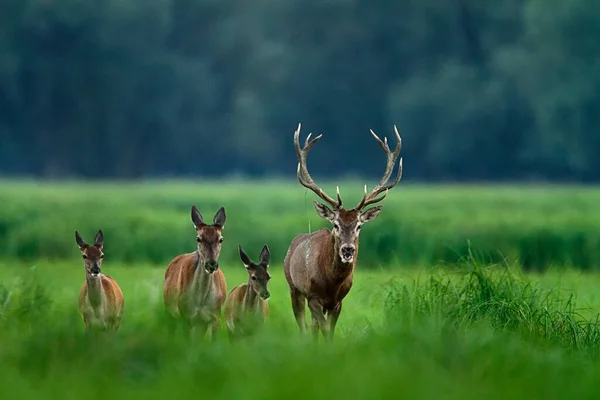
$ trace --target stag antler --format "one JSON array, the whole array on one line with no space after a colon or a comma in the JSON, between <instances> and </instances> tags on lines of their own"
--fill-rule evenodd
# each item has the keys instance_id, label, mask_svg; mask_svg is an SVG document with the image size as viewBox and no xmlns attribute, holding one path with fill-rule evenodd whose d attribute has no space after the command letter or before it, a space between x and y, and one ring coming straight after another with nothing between
<instances>
[{"instance_id":1,"label":"stag antler","mask_svg":"<svg viewBox=\"0 0 600 400\"><path fill-rule=\"evenodd\" d=\"M399 181L402 175L402 158L400 158L398 170L395 180L391 183L386 185L386 183L390 178L401 149L401 139L395 124L394 129L398 143L393 153L390 149L387 142L387 137L385 137L383 142L371 129L370 131L372 135L377 141L385 153L387 158L386 168L381 180L373 189L370 194L367 194L367 185L364 186L364 195L360 203L356 207L355 209L362 209L367 206L381 201L387 196L388 190L394 187ZM376 197L383 192L385 193L380 197Z\"/></svg>"},{"instance_id":2,"label":"stag antler","mask_svg":"<svg viewBox=\"0 0 600 400\"><path fill-rule=\"evenodd\" d=\"M321 139L322 134L319 135L312 140L310 140L312 133L309 133L305 141L304 148L301 148L299 142L299 136L301 127L301 123L299 123L298 127L294 134L294 144L296 149L298 160L297 176L300 183L305 187L311 190L322 199L330 204L335 209L339 209L342 205L342 201L340 196L339 187L336 187L337 201L326 194L323 190L318 187L309 174L306 164L306 158L309 151L316 142Z\"/></svg>"}]
</instances>

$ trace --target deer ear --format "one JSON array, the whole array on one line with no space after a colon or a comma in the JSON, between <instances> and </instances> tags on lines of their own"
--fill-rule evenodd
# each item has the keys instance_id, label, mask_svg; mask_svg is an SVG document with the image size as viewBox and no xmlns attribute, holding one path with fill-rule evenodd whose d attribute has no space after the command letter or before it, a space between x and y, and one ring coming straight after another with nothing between
<instances>
[{"instance_id":1,"label":"deer ear","mask_svg":"<svg viewBox=\"0 0 600 400\"><path fill-rule=\"evenodd\" d=\"M267 267L270 261L270 251L267 245L265 244L261 251L259 258L260 259L260 263L265 265Z\"/></svg>"},{"instance_id":2,"label":"deer ear","mask_svg":"<svg viewBox=\"0 0 600 400\"><path fill-rule=\"evenodd\" d=\"M361 213L361 221L364 223L372 221L377 218L383 207L382 205L368 209Z\"/></svg>"},{"instance_id":3,"label":"deer ear","mask_svg":"<svg viewBox=\"0 0 600 400\"><path fill-rule=\"evenodd\" d=\"M198 228L203 225L205 225L201 214L198 209L194 204L191 209L191 218L193 223L196 228Z\"/></svg>"},{"instance_id":4,"label":"deer ear","mask_svg":"<svg viewBox=\"0 0 600 400\"><path fill-rule=\"evenodd\" d=\"M222 228L224 227L226 219L226 215L224 207L223 206L219 208L213 219L213 224L221 227Z\"/></svg>"},{"instance_id":5,"label":"deer ear","mask_svg":"<svg viewBox=\"0 0 600 400\"><path fill-rule=\"evenodd\" d=\"M251 264L251 261L248 256L241 247L242 246L238 244L238 248L241 261L242 261L246 268L248 270Z\"/></svg>"},{"instance_id":6,"label":"deer ear","mask_svg":"<svg viewBox=\"0 0 600 400\"><path fill-rule=\"evenodd\" d=\"M80 249L81 250L88 246L82 238L78 231L75 231L75 236L76 242Z\"/></svg>"},{"instance_id":7,"label":"deer ear","mask_svg":"<svg viewBox=\"0 0 600 400\"><path fill-rule=\"evenodd\" d=\"M97 233L94 240L94 245L99 248L101 249L103 246L104 238L102 230L100 228Z\"/></svg>"},{"instance_id":8,"label":"deer ear","mask_svg":"<svg viewBox=\"0 0 600 400\"><path fill-rule=\"evenodd\" d=\"M330 221L333 221L335 214L329 207L316 201L313 201L315 206L315 208L319 216Z\"/></svg>"}]
</instances>

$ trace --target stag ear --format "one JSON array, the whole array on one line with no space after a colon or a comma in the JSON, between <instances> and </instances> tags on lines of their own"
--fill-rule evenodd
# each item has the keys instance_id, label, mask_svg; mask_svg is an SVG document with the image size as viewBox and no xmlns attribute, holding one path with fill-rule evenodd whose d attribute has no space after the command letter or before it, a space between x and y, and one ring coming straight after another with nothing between
<instances>
[{"instance_id":1,"label":"stag ear","mask_svg":"<svg viewBox=\"0 0 600 400\"><path fill-rule=\"evenodd\" d=\"M219 226L223 229L226 219L226 215L224 207L223 206L219 208L213 219L213 224Z\"/></svg>"},{"instance_id":2,"label":"stag ear","mask_svg":"<svg viewBox=\"0 0 600 400\"><path fill-rule=\"evenodd\" d=\"M80 249L81 250L82 250L88 246L88 245L82 238L78 231L76 229L75 234L75 236L76 242Z\"/></svg>"},{"instance_id":3,"label":"stag ear","mask_svg":"<svg viewBox=\"0 0 600 400\"><path fill-rule=\"evenodd\" d=\"M95 237L94 242L94 246L102 250L104 239L103 233L101 229L99 229Z\"/></svg>"},{"instance_id":4,"label":"stag ear","mask_svg":"<svg viewBox=\"0 0 600 400\"><path fill-rule=\"evenodd\" d=\"M372 221L378 216L384 206L380 205L366 210L361 213L361 221L364 223Z\"/></svg>"},{"instance_id":5,"label":"stag ear","mask_svg":"<svg viewBox=\"0 0 600 400\"><path fill-rule=\"evenodd\" d=\"M205 225L201 214L198 209L194 204L191 209L191 218L193 223L196 228L198 228L203 225Z\"/></svg>"},{"instance_id":6,"label":"stag ear","mask_svg":"<svg viewBox=\"0 0 600 400\"><path fill-rule=\"evenodd\" d=\"M238 244L238 248L241 261L242 261L246 268L247 269L249 269L252 263L248 256L241 247L242 246Z\"/></svg>"},{"instance_id":7,"label":"stag ear","mask_svg":"<svg viewBox=\"0 0 600 400\"><path fill-rule=\"evenodd\" d=\"M335 217L335 213L327 206L316 201L313 201L317 212L319 216L327 220L332 221Z\"/></svg>"},{"instance_id":8,"label":"stag ear","mask_svg":"<svg viewBox=\"0 0 600 400\"><path fill-rule=\"evenodd\" d=\"M260 263L265 265L267 267L270 261L270 251L267 245L265 244L262 249L259 257Z\"/></svg>"}]
</instances>

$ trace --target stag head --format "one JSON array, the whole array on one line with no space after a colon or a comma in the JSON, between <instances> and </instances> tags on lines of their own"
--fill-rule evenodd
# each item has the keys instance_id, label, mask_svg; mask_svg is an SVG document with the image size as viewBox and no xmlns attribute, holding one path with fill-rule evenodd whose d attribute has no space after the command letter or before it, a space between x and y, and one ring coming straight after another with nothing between
<instances>
[{"instance_id":1,"label":"stag head","mask_svg":"<svg viewBox=\"0 0 600 400\"><path fill-rule=\"evenodd\" d=\"M359 233L362 225L377 218L384 206L380 205L370 208L365 207L380 202L387 196L388 191L400 181L402 174L402 158L400 158L397 174L394 180L388 184L401 149L401 139L396 126L394 124L394 131L398 142L393 152L389 148L386 137L382 140L371 130L372 135L384 151L387 160L385 171L381 180L369 194L367 188L365 184L363 198L354 208L346 210L343 206L338 186L336 190L336 200L326 194L323 190L319 188L309 174L306 163L308 153L314 144L321 139L322 133L310 141L312 133L308 135L305 141L304 148L300 147L299 139L301 123L294 134L294 144L296 149L298 160L297 176L300 184L312 191L329 205L314 201L315 208L319 216L331 222L333 226L333 232L341 261L345 263L352 263L355 258L355 253L358 246Z\"/></svg>"}]
</instances>

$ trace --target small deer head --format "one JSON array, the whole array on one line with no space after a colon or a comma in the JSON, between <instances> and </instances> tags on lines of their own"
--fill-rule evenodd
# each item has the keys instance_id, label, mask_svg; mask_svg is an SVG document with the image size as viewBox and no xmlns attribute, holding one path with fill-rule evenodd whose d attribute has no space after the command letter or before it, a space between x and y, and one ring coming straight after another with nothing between
<instances>
[{"instance_id":1,"label":"small deer head","mask_svg":"<svg viewBox=\"0 0 600 400\"><path fill-rule=\"evenodd\" d=\"M249 282L251 289L259 295L263 300L267 300L270 296L268 288L268 283L270 279L270 274L268 273L268 269L270 258L270 252L268 247L266 244L262 249L259 258L259 263L257 264L253 262L238 244L239 255L249 275Z\"/></svg>"},{"instance_id":2,"label":"small deer head","mask_svg":"<svg viewBox=\"0 0 600 400\"><path fill-rule=\"evenodd\" d=\"M365 184L363 198L356 207L345 211L342 205L342 201L338 186L335 200L318 187L310 175L306 163L307 155L311 148L323 135L319 135L310 141L311 134L306 138L304 147L300 147L299 138L301 125L299 124L294 136L294 142L298 159L297 178L302 185L312 191L333 208L330 208L324 204L314 201L315 207L319 216L331 222L333 226L333 233L340 258L343 263L352 263L355 259L358 246L359 233L362 225L377 218L382 209L381 205L366 209L367 206L380 202L387 196L388 190L394 187L402 177L402 158L400 158L399 165L396 177L391 183L387 184L390 178L401 149L401 139L396 126L393 126L398 143L394 151L389 148L386 138L382 141L371 129L371 133L383 150L386 156L386 168L382 178L368 195Z\"/></svg>"},{"instance_id":3,"label":"small deer head","mask_svg":"<svg viewBox=\"0 0 600 400\"><path fill-rule=\"evenodd\" d=\"M75 236L76 242L80 249L84 263L86 274L93 277L98 277L101 272L101 266L104 255L103 250L102 252L104 239L102 230L99 229L94 239L94 244L92 245L87 244L82 238L78 231L75 231Z\"/></svg>"},{"instance_id":4,"label":"small deer head","mask_svg":"<svg viewBox=\"0 0 600 400\"><path fill-rule=\"evenodd\" d=\"M191 218L197 233L197 250L201 260L203 260L206 271L213 274L219 267L218 259L220 254L223 239L222 232L226 220L226 216L224 207L219 208L213 219L213 223L209 225L204 222L201 214L195 205L191 208Z\"/></svg>"}]
</instances>

